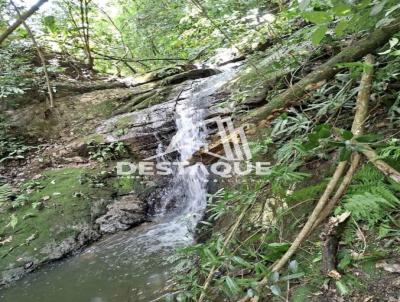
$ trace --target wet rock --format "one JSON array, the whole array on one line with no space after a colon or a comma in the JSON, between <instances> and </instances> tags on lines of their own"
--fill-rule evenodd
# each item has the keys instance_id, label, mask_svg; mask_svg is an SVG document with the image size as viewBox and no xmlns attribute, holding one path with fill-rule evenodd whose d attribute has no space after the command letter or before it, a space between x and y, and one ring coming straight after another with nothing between
<instances>
[{"instance_id":1,"label":"wet rock","mask_svg":"<svg viewBox=\"0 0 400 302\"><path fill-rule=\"evenodd\" d=\"M215 75L219 73L219 71L215 69L211 69L208 68L204 69L197 69L191 70L181 73L168 77L163 80L163 85L172 85L181 83L188 80L192 80L209 77L213 75Z\"/></svg>"},{"instance_id":2,"label":"wet rock","mask_svg":"<svg viewBox=\"0 0 400 302\"><path fill-rule=\"evenodd\" d=\"M76 231L76 234L69 237L60 242L53 241L49 243L44 247L42 248L40 252L43 256L41 263L60 259L71 253L100 238L100 234L92 228L92 226L86 223L82 223L71 227Z\"/></svg>"},{"instance_id":3,"label":"wet rock","mask_svg":"<svg viewBox=\"0 0 400 302\"><path fill-rule=\"evenodd\" d=\"M0 283L0 285L4 285L10 283L19 279L26 274L26 271L23 265L18 267L14 267L9 269L4 270L1 274Z\"/></svg>"},{"instance_id":4,"label":"wet rock","mask_svg":"<svg viewBox=\"0 0 400 302\"><path fill-rule=\"evenodd\" d=\"M99 226L102 233L114 233L121 230L126 230L143 222L146 220L146 207L145 203L133 195L128 195L123 197L117 201L107 206L107 213L95 220Z\"/></svg>"},{"instance_id":5,"label":"wet rock","mask_svg":"<svg viewBox=\"0 0 400 302\"><path fill-rule=\"evenodd\" d=\"M93 222L98 218L103 215L107 212L107 207L111 202L112 204L112 200L100 199L98 200L93 202L91 208L91 221L93 221Z\"/></svg>"},{"instance_id":6,"label":"wet rock","mask_svg":"<svg viewBox=\"0 0 400 302\"><path fill-rule=\"evenodd\" d=\"M58 243L54 241L50 243L48 243L45 247L41 249L41 254L46 255L43 257L49 260L55 260L63 258L66 255L72 252L77 246L77 244L74 236L71 236L62 241L63 242Z\"/></svg>"},{"instance_id":7,"label":"wet rock","mask_svg":"<svg viewBox=\"0 0 400 302\"><path fill-rule=\"evenodd\" d=\"M75 240L77 244L75 248L76 249L77 249L97 240L102 236L88 224L84 223L81 227L80 225L81 230L76 237Z\"/></svg>"}]
</instances>

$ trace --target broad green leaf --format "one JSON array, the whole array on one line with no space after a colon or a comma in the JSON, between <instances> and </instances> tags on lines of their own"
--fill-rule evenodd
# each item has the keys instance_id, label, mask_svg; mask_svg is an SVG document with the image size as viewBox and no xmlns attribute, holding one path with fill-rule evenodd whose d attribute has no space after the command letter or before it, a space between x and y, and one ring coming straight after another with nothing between
<instances>
[{"instance_id":1,"label":"broad green leaf","mask_svg":"<svg viewBox=\"0 0 400 302\"><path fill-rule=\"evenodd\" d=\"M304 273L294 273L296 274L291 274L283 277L282 276L281 281L287 281L289 280L298 279L304 276L306 274Z\"/></svg>"},{"instance_id":2,"label":"broad green leaf","mask_svg":"<svg viewBox=\"0 0 400 302\"><path fill-rule=\"evenodd\" d=\"M205 248L204 251L205 254L209 259L210 260L213 262L217 262L218 260L216 256L209 250L211 249Z\"/></svg>"},{"instance_id":3,"label":"broad green leaf","mask_svg":"<svg viewBox=\"0 0 400 302\"><path fill-rule=\"evenodd\" d=\"M341 16L345 16L351 13L351 6L344 4L340 4L342 5L337 5L332 8L332 11L336 14L334 15Z\"/></svg>"},{"instance_id":4,"label":"broad green leaf","mask_svg":"<svg viewBox=\"0 0 400 302\"><path fill-rule=\"evenodd\" d=\"M340 37L343 36L343 35L348 27L349 22L346 20L342 20L338 22L334 30L335 30L336 35Z\"/></svg>"},{"instance_id":5,"label":"broad green leaf","mask_svg":"<svg viewBox=\"0 0 400 302\"><path fill-rule=\"evenodd\" d=\"M395 10L400 9L400 4L398 4L394 6L387 10L387 11L385 15L386 16L388 16L395 11Z\"/></svg>"},{"instance_id":6,"label":"broad green leaf","mask_svg":"<svg viewBox=\"0 0 400 302\"><path fill-rule=\"evenodd\" d=\"M278 251L285 252L289 249L290 245L289 243L270 243L269 245L268 243L268 248L272 250Z\"/></svg>"},{"instance_id":7,"label":"broad green leaf","mask_svg":"<svg viewBox=\"0 0 400 302\"><path fill-rule=\"evenodd\" d=\"M341 134L342 138L345 140L351 140L353 138L353 134L352 132L347 130L343 130Z\"/></svg>"},{"instance_id":8,"label":"broad green leaf","mask_svg":"<svg viewBox=\"0 0 400 302\"><path fill-rule=\"evenodd\" d=\"M299 5L299 9L302 11L306 10L306 9L309 5L311 1L312 0L298 0Z\"/></svg>"},{"instance_id":9,"label":"broad green leaf","mask_svg":"<svg viewBox=\"0 0 400 302\"><path fill-rule=\"evenodd\" d=\"M235 280L228 276L225 279L226 284L228 288L232 295L235 295L239 293L240 292L240 288L239 287L235 281Z\"/></svg>"},{"instance_id":10,"label":"broad green leaf","mask_svg":"<svg viewBox=\"0 0 400 302\"><path fill-rule=\"evenodd\" d=\"M332 20L332 16L327 12L318 11L314 11L312 12L305 12L302 14L305 19L317 25L327 23L331 21Z\"/></svg>"},{"instance_id":11,"label":"broad green leaf","mask_svg":"<svg viewBox=\"0 0 400 302\"><path fill-rule=\"evenodd\" d=\"M318 26L312 34L311 36L311 40L314 45L318 45L323 39L324 38L326 33L328 29L327 25L320 25L322 26Z\"/></svg>"},{"instance_id":12,"label":"broad green leaf","mask_svg":"<svg viewBox=\"0 0 400 302\"><path fill-rule=\"evenodd\" d=\"M376 134L370 133L372 134L367 134L360 136L359 136L354 139L358 142L363 143L372 143L377 141L383 138L383 136L378 134Z\"/></svg>"},{"instance_id":13,"label":"broad green leaf","mask_svg":"<svg viewBox=\"0 0 400 302\"><path fill-rule=\"evenodd\" d=\"M389 42L391 48L392 48L398 44L399 43L399 39L394 37L395 38L390 39Z\"/></svg>"},{"instance_id":14,"label":"broad green leaf","mask_svg":"<svg viewBox=\"0 0 400 302\"><path fill-rule=\"evenodd\" d=\"M271 292L276 296L281 296L282 293L280 288L278 288L280 287L276 285L272 285L270 288Z\"/></svg>"},{"instance_id":15,"label":"broad green leaf","mask_svg":"<svg viewBox=\"0 0 400 302\"><path fill-rule=\"evenodd\" d=\"M350 293L348 292L350 292L348 288L345 284L345 283L340 280L338 281L336 281L336 286L340 294L344 296L348 294Z\"/></svg>"},{"instance_id":16,"label":"broad green leaf","mask_svg":"<svg viewBox=\"0 0 400 302\"><path fill-rule=\"evenodd\" d=\"M298 269L298 262L296 260L292 260L291 262L290 260L289 267L288 265L290 271L293 273L297 273Z\"/></svg>"},{"instance_id":17,"label":"broad green leaf","mask_svg":"<svg viewBox=\"0 0 400 302\"><path fill-rule=\"evenodd\" d=\"M245 267L252 267L252 265L248 262L246 261L242 258L238 256L234 256L233 258L232 256L232 261L233 261L238 264Z\"/></svg>"},{"instance_id":18,"label":"broad green leaf","mask_svg":"<svg viewBox=\"0 0 400 302\"><path fill-rule=\"evenodd\" d=\"M400 56L400 50L395 50L397 51L393 51L392 53L389 54L392 56Z\"/></svg>"},{"instance_id":19,"label":"broad green leaf","mask_svg":"<svg viewBox=\"0 0 400 302\"><path fill-rule=\"evenodd\" d=\"M57 32L58 28L57 26L55 17L50 15L51 16L46 16L43 18L43 22L44 26L50 30L50 32L54 33Z\"/></svg>"},{"instance_id":20,"label":"broad green leaf","mask_svg":"<svg viewBox=\"0 0 400 302\"><path fill-rule=\"evenodd\" d=\"M275 283L275 282L279 281L280 277L280 276L278 272L273 272L270 277L270 281Z\"/></svg>"},{"instance_id":21,"label":"broad green leaf","mask_svg":"<svg viewBox=\"0 0 400 302\"><path fill-rule=\"evenodd\" d=\"M388 17L384 18L378 21L375 26L376 28L380 28L388 25L397 19L393 18L386 18Z\"/></svg>"},{"instance_id":22,"label":"broad green leaf","mask_svg":"<svg viewBox=\"0 0 400 302\"><path fill-rule=\"evenodd\" d=\"M386 0L382 0L384 1L381 1L372 8L370 14L372 16L378 15L383 9L387 1Z\"/></svg>"},{"instance_id":23,"label":"broad green leaf","mask_svg":"<svg viewBox=\"0 0 400 302\"><path fill-rule=\"evenodd\" d=\"M321 124L323 125L318 125L315 132L319 140L320 139L329 138L331 135L331 126L329 125Z\"/></svg>"},{"instance_id":24,"label":"broad green leaf","mask_svg":"<svg viewBox=\"0 0 400 302\"><path fill-rule=\"evenodd\" d=\"M341 161L345 161L349 160L350 157L352 153L352 150L348 148L345 147L340 149L339 160Z\"/></svg>"}]
</instances>

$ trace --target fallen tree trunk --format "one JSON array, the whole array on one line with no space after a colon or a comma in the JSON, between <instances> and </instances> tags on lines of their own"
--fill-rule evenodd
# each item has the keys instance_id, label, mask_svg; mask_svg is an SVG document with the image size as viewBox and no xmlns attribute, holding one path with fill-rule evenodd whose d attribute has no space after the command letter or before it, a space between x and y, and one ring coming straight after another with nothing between
<instances>
[{"instance_id":1,"label":"fallen tree trunk","mask_svg":"<svg viewBox=\"0 0 400 302\"><path fill-rule=\"evenodd\" d=\"M8 28L6 30L0 37L0 44L10 35L22 24L32 15L45 3L49 0L40 0L34 5L17 20Z\"/></svg>"},{"instance_id":2,"label":"fallen tree trunk","mask_svg":"<svg viewBox=\"0 0 400 302\"><path fill-rule=\"evenodd\" d=\"M400 31L400 18L398 18L389 25L381 28L377 29L366 37L350 46L349 46L298 82L281 94L271 100L265 105L254 111L246 117L245 121L256 123L267 120L268 122L276 114L281 112L288 107L301 103L303 95L313 90L320 85L317 84L328 80L335 76L341 69L337 64L342 63L353 62L374 51L388 42L389 39L395 34Z\"/></svg>"},{"instance_id":3,"label":"fallen tree trunk","mask_svg":"<svg viewBox=\"0 0 400 302\"><path fill-rule=\"evenodd\" d=\"M371 163L375 165L375 167L388 177L390 178L397 183L400 183L400 173L388 164L380 159L379 160L379 156L376 153L372 148L368 146L364 146L362 150L361 151L368 159Z\"/></svg>"}]
</instances>

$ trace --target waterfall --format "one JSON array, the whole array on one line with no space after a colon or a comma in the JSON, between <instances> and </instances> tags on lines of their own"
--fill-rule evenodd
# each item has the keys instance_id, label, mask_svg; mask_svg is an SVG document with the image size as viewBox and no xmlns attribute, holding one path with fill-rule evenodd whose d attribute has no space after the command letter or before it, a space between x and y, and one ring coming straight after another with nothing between
<instances>
[{"instance_id":1,"label":"waterfall","mask_svg":"<svg viewBox=\"0 0 400 302\"><path fill-rule=\"evenodd\" d=\"M202 147L206 144L207 130L203 127L209 106L214 102L213 94L233 76L234 72L233 68L228 68L220 73L209 78L195 81L191 83L189 89L185 89L176 105L176 118L175 122L177 131L175 135L171 140L171 148L179 153L178 160L182 163L186 162ZM207 187L208 177L207 170L202 163L197 163L187 167L180 171L176 171L170 183L168 191L165 197L165 202L161 204L157 213L168 214L166 210L171 200L179 201L175 205L174 212L175 216L174 221L180 224L183 219L188 231L193 230L201 218L207 205ZM159 152L164 149L159 145Z\"/></svg>"}]
</instances>

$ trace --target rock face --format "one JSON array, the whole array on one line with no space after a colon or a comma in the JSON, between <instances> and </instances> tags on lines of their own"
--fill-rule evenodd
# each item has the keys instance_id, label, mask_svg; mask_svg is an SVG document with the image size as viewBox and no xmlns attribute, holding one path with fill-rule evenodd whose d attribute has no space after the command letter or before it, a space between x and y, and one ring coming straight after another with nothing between
<instances>
[{"instance_id":1,"label":"rock face","mask_svg":"<svg viewBox=\"0 0 400 302\"><path fill-rule=\"evenodd\" d=\"M126 230L143 222L146 220L146 205L141 201L132 195L128 195L121 198L121 199L107 206L107 210L108 210L106 214L96 219L96 223L100 226L100 231L103 233L114 233L121 230Z\"/></svg>"}]
</instances>

